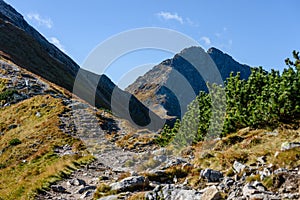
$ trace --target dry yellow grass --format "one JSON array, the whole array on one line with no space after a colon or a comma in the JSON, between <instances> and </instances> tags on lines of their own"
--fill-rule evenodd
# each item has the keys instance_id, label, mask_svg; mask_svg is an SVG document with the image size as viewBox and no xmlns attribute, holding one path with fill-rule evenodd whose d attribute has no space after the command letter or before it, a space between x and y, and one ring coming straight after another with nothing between
<instances>
[{"instance_id":1,"label":"dry yellow grass","mask_svg":"<svg viewBox=\"0 0 300 200\"><path fill-rule=\"evenodd\" d=\"M63 133L58 127L60 122L58 115L63 112L65 108L60 99L56 99L48 95L34 97L7 108L0 110L1 115L0 120L0 131L4 133L0 138L0 149L2 153L0 157L0 194L2 199L32 199L38 190L49 187L49 184L56 181L70 172L78 166L80 162L87 162L92 158L80 156L82 152L78 152L79 154L61 157L54 153L54 147L68 144L74 147L74 151L79 145L79 141ZM22 142L13 146L11 141L17 139ZM38 112L42 115L40 117L35 114Z\"/></svg>"},{"instance_id":2,"label":"dry yellow grass","mask_svg":"<svg viewBox=\"0 0 300 200\"><path fill-rule=\"evenodd\" d=\"M0 78L0 92L4 91L6 87L6 84L8 80L3 78ZM1 70L0 73L1 75Z\"/></svg>"},{"instance_id":3,"label":"dry yellow grass","mask_svg":"<svg viewBox=\"0 0 300 200\"><path fill-rule=\"evenodd\" d=\"M146 199L145 196L145 192L141 192L137 193L129 197L128 200L145 200Z\"/></svg>"},{"instance_id":4,"label":"dry yellow grass","mask_svg":"<svg viewBox=\"0 0 300 200\"><path fill-rule=\"evenodd\" d=\"M212 150L207 150L203 149L204 143L202 142L198 143L196 147L194 163L201 168L209 167L218 170L226 171L230 170L234 161L236 160L249 165L255 164L257 157L262 156L266 156L268 164L273 164L277 167L283 167L292 168L300 165L300 159L299 161L300 149L295 149L288 151L281 152L280 150L282 142L292 142L300 140L300 129L296 130L282 127L278 129L278 135L266 134L271 131L261 129L259 130L250 130L247 128L223 138L219 141L216 144ZM274 156L276 152L279 152L279 156ZM205 156L204 152L209 153L209 156Z\"/></svg>"}]
</instances>

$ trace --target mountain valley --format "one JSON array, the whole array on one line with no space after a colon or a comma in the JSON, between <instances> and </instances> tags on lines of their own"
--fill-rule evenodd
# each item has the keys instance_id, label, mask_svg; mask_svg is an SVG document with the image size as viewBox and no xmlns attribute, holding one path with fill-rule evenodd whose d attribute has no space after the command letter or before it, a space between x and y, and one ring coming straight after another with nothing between
<instances>
[{"instance_id":1,"label":"mountain valley","mask_svg":"<svg viewBox=\"0 0 300 200\"><path fill-rule=\"evenodd\" d=\"M229 55L213 47L206 52L200 47L187 47L170 59L163 61L131 84L124 91L119 88L104 74L98 75L81 68L71 59L26 22L23 17L11 6L0 0L0 200L33 199L39 200L50 199L78 200L83 199L114 200L118 199L177 200L183 199L198 200L209 200L226 199L237 200L300 199L300 109L299 105L300 71L299 53L293 51L294 61L286 60L288 67L283 73L267 72L261 69L238 63ZM226 86L227 106L224 111L226 132L209 140L205 138L209 121L204 118L211 114L211 102L207 74L198 72L210 72L205 64L194 66L188 61L198 59L196 51L215 64L221 84L212 87ZM186 79L195 96L184 96L191 91L180 88L178 94L167 87L175 80L177 71ZM197 138L187 145L184 143L195 125ZM80 87L74 92L75 81ZM215 111L218 120L222 115ZM218 80L213 75L211 80ZM126 107L128 101L130 106Z\"/></svg>"}]
</instances>

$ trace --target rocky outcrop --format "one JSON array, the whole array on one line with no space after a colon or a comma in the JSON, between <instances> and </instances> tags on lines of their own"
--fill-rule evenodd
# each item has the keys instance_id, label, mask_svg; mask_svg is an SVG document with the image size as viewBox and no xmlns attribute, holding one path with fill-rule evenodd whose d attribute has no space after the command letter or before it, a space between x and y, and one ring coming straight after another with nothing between
<instances>
[{"instance_id":1,"label":"rocky outcrop","mask_svg":"<svg viewBox=\"0 0 300 200\"><path fill-rule=\"evenodd\" d=\"M223 174L221 172L210 169L204 169L206 170L202 170L200 176L207 179L208 182L218 182L223 178Z\"/></svg>"},{"instance_id":2,"label":"rocky outcrop","mask_svg":"<svg viewBox=\"0 0 300 200\"><path fill-rule=\"evenodd\" d=\"M128 177L124 179L119 182L113 183L110 185L111 189L111 190L119 192L126 191L135 191L141 189L145 189L149 184L149 180L146 178L142 176L134 176L132 177Z\"/></svg>"},{"instance_id":3,"label":"rocky outcrop","mask_svg":"<svg viewBox=\"0 0 300 200\"><path fill-rule=\"evenodd\" d=\"M190 47L175 55L172 59L168 59L162 62L149 71L144 75L138 78L135 82L125 89L134 95L147 106L160 116L167 118L171 116L179 117L180 118L185 111L187 106L195 97L201 91L208 91L206 84L206 82L221 84L229 77L231 72L235 74L239 71L242 79L247 79L251 72L250 67L237 62L230 56L215 48L211 48L206 52L200 47Z\"/></svg>"},{"instance_id":4,"label":"rocky outcrop","mask_svg":"<svg viewBox=\"0 0 300 200\"><path fill-rule=\"evenodd\" d=\"M173 200L177 199L188 200L201 199L201 194L195 190L179 187L173 184L168 184L164 186L159 185L152 191L145 194L145 198L148 200L155 200L160 199Z\"/></svg>"}]
</instances>

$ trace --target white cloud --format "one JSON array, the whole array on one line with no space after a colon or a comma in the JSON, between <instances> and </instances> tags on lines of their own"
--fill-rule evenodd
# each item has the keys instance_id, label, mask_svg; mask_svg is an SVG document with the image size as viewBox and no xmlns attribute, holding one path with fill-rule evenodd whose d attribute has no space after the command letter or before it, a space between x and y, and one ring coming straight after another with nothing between
<instances>
[{"instance_id":1,"label":"white cloud","mask_svg":"<svg viewBox=\"0 0 300 200\"><path fill-rule=\"evenodd\" d=\"M66 52L63 45L61 43L56 37L50 37L49 39L49 43L50 42L60 49L61 51Z\"/></svg>"},{"instance_id":2,"label":"white cloud","mask_svg":"<svg viewBox=\"0 0 300 200\"><path fill-rule=\"evenodd\" d=\"M209 37L204 36L200 38L202 39L200 40L204 41L205 45L211 45L211 41Z\"/></svg>"},{"instance_id":3,"label":"white cloud","mask_svg":"<svg viewBox=\"0 0 300 200\"><path fill-rule=\"evenodd\" d=\"M191 26L195 27L199 27L200 26L189 18L187 17L185 21Z\"/></svg>"},{"instance_id":4,"label":"white cloud","mask_svg":"<svg viewBox=\"0 0 300 200\"><path fill-rule=\"evenodd\" d=\"M40 26L44 26L50 29L51 27L52 29L53 24L52 20L49 18L43 18L37 13L30 13L26 15L28 16L26 17L30 20L31 20L35 22Z\"/></svg>"},{"instance_id":5,"label":"white cloud","mask_svg":"<svg viewBox=\"0 0 300 200\"><path fill-rule=\"evenodd\" d=\"M161 11L163 12L157 13L157 17L158 16L164 19L165 20L175 20L180 23L183 24L184 22L183 18L176 13L173 14L169 12L165 12Z\"/></svg>"}]
</instances>

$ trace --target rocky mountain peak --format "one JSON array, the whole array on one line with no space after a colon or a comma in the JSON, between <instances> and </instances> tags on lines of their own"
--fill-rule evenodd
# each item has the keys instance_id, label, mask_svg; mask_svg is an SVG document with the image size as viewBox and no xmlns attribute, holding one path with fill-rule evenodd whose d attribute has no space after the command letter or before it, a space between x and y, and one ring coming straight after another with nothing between
<instances>
[{"instance_id":1,"label":"rocky mountain peak","mask_svg":"<svg viewBox=\"0 0 300 200\"><path fill-rule=\"evenodd\" d=\"M217 66L221 74L224 81L228 78L231 72L237 73L235 72L240 72L242 80L243 79L247 79L251 72L251 71L248 65L242 64L241 64L235 60L234 59L233 57L227 54L216 48L213 47L209 49L208 50L207 52L213 60Z\"/></svg>"},{"instance_id":2,"label":"rocky mountain peak","mask_svg":"<svg viewBox=\"0 0 300 200\"><path fill-rule=\"evenodd\" d=\"M220 54L218 55L226 54L224 53L220 50L214 47L212 47L208 49L207 52L207 53L212 54Z\"/></svg>"},{"instance_id":3,"label":"rocky mountain peak","mask_svg":"<svg viewBox=\"0 0 300 200\"><path fill-rule=\"evenodd\" d=\"M204 49L199 46L193 46L185 48L177 55L182 56L189 55L189 56L194 54L199 51L205 52L204 51Z\"/></svg>"},{"instance_id":4,"label":"rocky mountain peak","mask_svg":"<svg viewBox=\"0 0 300 200\"><path fill-rule=\"evenodd\" d=\"M203 48L195 46L183 49L180 53L175 55L172 59L168 59L162 62L149 71L143 76L139 77L134 83L129 86L126 90L133 94L141 101L162 117L168 117L173 116L180 118L185 111L187 106L193 99L193 95L190 95L191 92L197 95L201 91L209 92L205 82L221 84L230 76L231 72L235 73L240 72L242 79L246 79L250 76L251 71L249 66L240 64L227 54L216 48L210 48L206 53ZM184 83L187 86L183 86Z\"/></svg>"}]
</instances>

